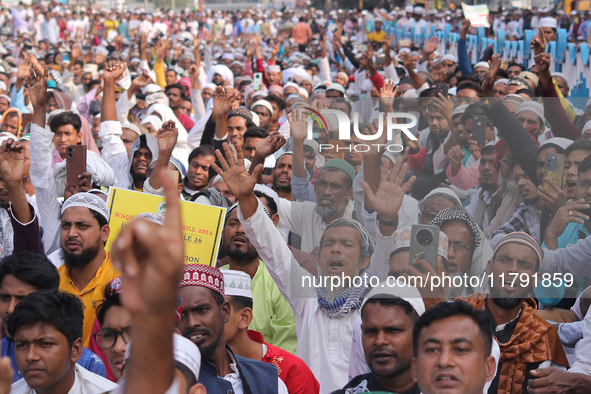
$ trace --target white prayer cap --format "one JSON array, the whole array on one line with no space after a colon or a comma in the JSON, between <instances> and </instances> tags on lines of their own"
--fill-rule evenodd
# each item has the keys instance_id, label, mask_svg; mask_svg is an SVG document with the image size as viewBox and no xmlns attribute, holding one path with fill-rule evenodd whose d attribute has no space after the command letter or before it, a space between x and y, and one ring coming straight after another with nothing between
<instances>
[{"instance_id":1,"label":"white prayer cap","mask_svg":"<svg viewBox=\"0 0 591 394\"><path fill-rule=\"evenodd\" d=\"M248 298L253 299L252 288L251 279L249 275L241 271L226 269L221 269L224 279L225 295L230 296L239 296Z\"/></svg>"},{"instance_id":2,"label":"white prayer cap","mask_svg":"<svg viewBox=\"0 0 591 394\"><path fill-rule=\"evenodd\" d=\"M545 124L544 110L543 105L537 102L533 101L526 101L521 104L520 105L517 110L516 115L523 111L529 111L533 112L539 116L543 124L544 122Z\"/></svg>"},{"instance_id":3,"label":"white prayer cap","mask_svg":"<svg viewBox=\"0 0 591 394\"><path fill-rule=\"evenodd\" d=\"M408 13L412 13L413 11L413 6L411 5L409 5L405 7L405 12Z\"/></svg>"},{"instance_id":4,"label":"white prayer cap","mask_svg":"<svg viewBox=\"0 0 591 394\"><path fill-rule=\"evenodd\" d=\"M269 110L271 115L273 114L273 108L269 101L265 100L259 100L257 101L251 105L251 110L252 110L257 106L263 106Z\"/></svg>"},{"instance_id":5,"label":"white prayer cap","mask_svg":"<svg viewBox=\"0 0 591 394\"><path fill-rule=\"evenodd\" d=\"M253 122L257 127L260 126L260 118L258 114L252 111L251 110L252 120Z\"/></svg>"},{"instance_id":6,"label":"white prayer cap","mask_svg":"<svg viewBox=\"0 0 591 394\"><path fill-rule=\"evenodd\" d=\"M211 89L215 91L215 90L217 86L216 84L212 83L208 83L206 84L205 84L203 89Z\"/></svg>"},{"instance_id":7,"label":"white prayer cap","mask_svg":"<svg viewBox=\"0 0 591 394\"><path fill-rule=\"evenodd\" d=\"M0 82L0 90L5 91L6 93L7 89L7 86L5 82L1 81Z\"/></svg>"},{"instance_id":8,"label":"white prayer cap","mask_svg":"<svg viewBox=\"0 0 591 394\"><path fill-rule=\"evenodd\" d=\"M305 98L308 98L309 96L308 90L302 87L301 87L297 90L299 90L299 95Z\"/></svg>"},{"instance_id":9,"label":"white prayer cap","mask_svg":"<svg viewBox=\"0 0 591 394\"><path fill-rule=\"evenodd\" d=\"M143 93L146 94L150 94L162 91L162 89L159 85L152 83L151 84L147 84L143 89Z\"/></svg>"},{"instance_id":10,"label":"white prayer cap","mask_svg":"<svg viewBox=\"0 0 591 394\"><path fill-rule=\"evenodd\" d=\"M266 91L260 90L258 91L256 91L251 97L251 98L253 101L255 97L259 96L263 98L268 96L268 93Z\"/></svg>"},{"instance_id":11,"label":"white prayer cap","mask_svg":"<svg viewBox=\"0 0 591 394\"><path fill-rule=\"evenodd\" d=\"M230 53L225 53L222 55L222 59L224 60L228 59L230 60L234 60L234 55Z\"/></svg>"},{"instance_id":12,"label":"white prayer cap","mask_svg":"<svg viewBox=\"0 0 591 394\"><path fill-rule=\"evenodd\" d=\"M478 68L479 67L486 67L484 68L489 69L489 65L488 62L482 61L477 63L476 63L474 67L474 69Z\"/></svg>"},{"instance_id":13,"label":"white prayer cap","mask_svg":"<svg viewBox=\"0 0 591 394\"><path fill-rule=\"evenodd\" d=\"M130 60L130 64L140 63L141 60L138 58L133 58Z\"/></svg>"},{"instance_id":14,"label":"white prayer cap","mask_svg":"<svg viewBox=\"0 0 591 394\"><path fill-rule=\"evenodd\" d=\"M281 72L281 67L278 65L269 65L267 69L268 72Z\"/></svg>"},{"instance_id":15,"label":"white prayer cap","mask_svg":"<svg viewBox=\"0 0 591 394\"><path fill-rule=\"evenodd\" d=\"M416 14L423 14L424 10L424 8L420 6L415 6L413 9L413 13Z\"/></svg>"},{"instance_id":16,"label":"white prayer cap","mask_svg":"<svg viewBox=\"0 0 591 394\"><path fill-rule=\"evenodd\" d=\"M176 361L188 368L194 375L196 381L198 381L201 364L201 354L199 348L190 340L174 332L173 337L173 349L175 362Z\"/></svg>"},{"instance_id":17,"label":"white prayer cap","mask_svg":"<svg viewBox=\"0 0 591 394\"><path fill-rule=\"evenodd\" d=\"M442 57L441 61L449 60L450 61L454 61L452 62L456 63L458 62L457 57L451 54L447 54Z\"/></svg>"},{"instance_id":18,"label":"white prayer cap","mask_svg":"<svg viewBox=\"0 0 591 394\"><path fill-rule=\"evenodd\" d=\"M289 87L293 87L297 89L299 89L299 87L296 83L292 82L287 82L289 83L284 84L283 88L284 90Z\"/></svg>"},{"instance_id":19,"label":"white prayer cap","mask_svg":"<svg viewBox=\"0 0 591 394\"><path fill-rule=\"evenodd\" d=\"M378 285L369 292L363 301L361 308L363 308L367 301L372 298L382 298L382 296L393 296L398 297L410 304L420 317L425 311L425 306L421 295L417 288L409 285L407 286L387 286L384 281L384 285Z\"/></svg>"},{"instance_id":20,"label":"white prayer cap","mask_svg":"<svg viewBox=\"0 0 591 394\"><path fill-rule=\"evenodd\" d=\"M344 96L346 93L345 89L342 84L337 83L332 83L326 88L326 92L333 90L334 90L341 92Z\"/></svg>"},{"instance_id":21,"label":"white prayer cap","mask_svg":"<svg viewBox=\"0 0 591 394\"><path fill-rule=\"evenodd\" d=\"M500 79L496 81L495 80L494 86L495 86L500 83L507 84L509 80L510 79L502 78Z\"/></svg>"},{"instance_id":22,"label":"white prayer cap","mask_svg":"<svg viewBox=\"0 0 591 394\"><path fill-rule=\"evenodd\" d=\"M565 149L569 147L574 141L570 139L559 137L554 137L547 140L541 145L540 149L545 147L546 146L551 144L559 146L563 149ZM590 122L586 122L589 124L589 128L591 128L591 120ZM585 128L582 130L585 131Z\"/></svg>"},{"instance_id":23,"label":"white prayer cap","mask_svg":"<svg viewBox=\"0 0 591 394\"><path fill-rule=\"evenodd\" d=\"M582 130L582 134L583 133L586 131L591 129L591 120L587 122L586 122Z\"/></svg>"},{"instance_id":24,"label":"white prayer cap","mask_svg":"<svg viewBox=\"0 0 591 394\"><path fill-rule=\"evenodd\" d=\"M468 107L470 105L466 104L461 104L463 105L460 105L455 108L454 109L452 113L452 118L457 115L460 115L464 113Z\"/></svg>"},{"instance_id":25,"label":"white prayer cap","mask_svg":"<svg viewBox=\"0 0 591 394\"><path fill-rule=\"evenodd\" d=\"M557 29L557 21L555 18L551 17L544 17L539 20L539 28L546 27Z\"/></svg>"},{"instance_id":26,"label":"white prayer cap","mask_svg":"<svg viewBox=\"0 0 591 394\"><path fill-rule=\"evenodd\" d=\"M138 136L142 134L142 132L139 127L138 127L135 125L128 122L126 122L121 124L121 128L126 128L135 132Z\"/></svg>"},{"instance_id":27,"label":"white prayer cap","mask_svg":"<svg viewBox=\"0 0 591 394\"><path fill-rule=\"evenodd\" d=\"M66 209L73 207L85 207L93 211L98 213L102 216L108 221L110 216L109 210L106 202L101 198L95 195L90 193L85 192L75 194L66 200L62 206L61 212L62 216Z\"/></svg>"}]
</instances>

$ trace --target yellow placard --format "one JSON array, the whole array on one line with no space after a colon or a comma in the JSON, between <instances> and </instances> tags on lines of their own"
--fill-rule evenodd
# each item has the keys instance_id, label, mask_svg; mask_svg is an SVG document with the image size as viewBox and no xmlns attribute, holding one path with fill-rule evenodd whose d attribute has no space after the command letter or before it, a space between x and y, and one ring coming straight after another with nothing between
<instances>
[{"instance_id":1,"label":"yellow placard","mask_svg":"<svg viewBox=\"0 0 591 394\"><path fill-rule=\"evenodd\" d=\"M226 208L204 205L187 201L181 201L182 232L184 239L185 264L201 264L214 266L217 260L217 255L220 243L222 230L226 212ZM166 206L164 197L123 189L111 187L109 195L110 218L109 223L111 231L105 248L108 252L122 228L141 213L154 213L165 214Z\"/></svg>"}]
</instances>

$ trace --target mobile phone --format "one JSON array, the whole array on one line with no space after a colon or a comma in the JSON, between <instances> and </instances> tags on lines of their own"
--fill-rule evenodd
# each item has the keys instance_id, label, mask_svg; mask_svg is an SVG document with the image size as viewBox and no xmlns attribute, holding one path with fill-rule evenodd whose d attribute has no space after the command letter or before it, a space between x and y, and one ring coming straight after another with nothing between
<instances>
[{"instance_id":1,"label":"mobile phone","mask_svg":"<svg viewBox=\"0 0 591 394\"><path fill-rule=\"evenodd\" d=\"M67 182L69 186L78 186L80 181L78 176L86 172L87 166L87 146L83 145L71 145L67 147L66 158Z\"/></svg>"},{"instance_id":2,"label":"mobile phone","mask_svg":"<svg viewBox=\"0 0 591 394\"><path fill-rule=\"evenodd\" d=\"M487 117L483 116L474 116L472 124L472 139L479 144L484 145L486 142L486 137Z\"/></svg>"},{"instance_id":3,"label":"mobile phone","mask_svg":"<svg viewBox=\"0 0 591 394\"><path fill-rule=\"evenodd\" d=\"M413 225L411 228L410 251L409 258L409 265L410 265L419 260L425 260L436 270L436 264L438 251L439 235L440 230L438 226L424 225Z\"/></svg>"},{"instance_id":4,"label":"mobile phone","mask_svg":"<svg viewBox=\"0 0 591 394\"><path fill-rule=\"evenodd\" d=\"M418 134L419 121L420 119L420 114L417 112L409 112L409 114L414 115L415 119L416 119L416 123L413 127L409 128L409 130L416 138ZM409 118L408 120L409 124L411 121Z\"/></svg>"},{"instance_id":5,"label":"mobile phone","mask_svg":"<svg viewBox=\"0 0 591 394\"><path fill-rule=\"evenodd\" d=\"M437 84L436 87L436 93L435 97L439 97L439 94L440 92L443 97L448 97L449 84Z\"/></svg>"},{"instance_id":6,"label":"mobile phone","mask_svg":"<svg viewBox=\"0 0 591 394\"><path fill-rule=\"evenodd\" d=\"M565 161L565 155L561 154L547 154L544 170L543 177L551 180L560 188L562 184L563 173ZM548 190L553 190L549 183L544 180L542 186Z\"/></svg>"},{"instance_id":7,"label":"mobile phone","mask_svg":"<svg viewBox=\"0 0 591 394\"><path fill-rule=\"evenodd\" d=\"M258 72L256 73L254 73L253 83L255 91L261 90L260 89L262 82L262 73Z\"/></svg>"}]
</instances>

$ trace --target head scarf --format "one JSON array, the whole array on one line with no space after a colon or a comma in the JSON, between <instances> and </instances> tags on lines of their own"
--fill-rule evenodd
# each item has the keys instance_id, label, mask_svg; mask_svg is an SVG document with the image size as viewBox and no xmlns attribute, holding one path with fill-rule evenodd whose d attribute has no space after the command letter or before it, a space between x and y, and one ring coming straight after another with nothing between
<instances>
[{"instance_id":1,"label":"head scarf","mask_svg":"<svg viewBox=\"0 0 591 394\"><path fill-rule=\"evenodd\" d=\"M234 78L233 73L228 67L224 65L218 64L219 65L215 65L210 68L207 74L207 82L209 83L213 83L213 78L215 74L218 74L222 76L222 77L225 81L229 81L232 86L234 83Z\"/></svg>"},{"instance_id":2,"label":"head scarf","mask_svg":"<svg viewBox=\"0 0 591 394\"><path fill-rule=\"evenodd\" d=\"M21 133L22 125L22 112L16 108L12 108L7 109L4 113L0 119L0 124L4 123L4 122L6 118L9 113L16 113L18 116L18 122L17 133L14 135L17 136Z\"/></svg>"},{"instance_id":3,"label":"head scarf","mask_svg":"<svg viewBox=\"0 0 591 394\"><path fill-rule=\"evenodd\" d=\"M146 125L144 124L150 123L155 129L157 131L161 129L163 123L161 119L154 115L149 115L142 119L143 120L139 123L142 125Z\"/></svg>"},{"instance_id":4,"label":"head scarf","mask_svg":"<svg viewBox=\"0 0 591 394\"><path fill-rule=\"evenodd\" d=\"M191 80L187 77L183 77L177 82L181 85L187 87L189 97L191 97L191 88L192 88L191 84Z\"/></svg>"}]
</instances>

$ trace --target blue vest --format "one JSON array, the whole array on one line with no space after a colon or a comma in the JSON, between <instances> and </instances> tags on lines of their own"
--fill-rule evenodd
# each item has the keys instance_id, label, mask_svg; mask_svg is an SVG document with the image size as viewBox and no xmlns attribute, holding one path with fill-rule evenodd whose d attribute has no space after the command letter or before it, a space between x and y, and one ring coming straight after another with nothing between
<instances>
[{"instance_id":1,"label":"blue vest","mask_svg":"<svg viewBox=\"0 0 591 394\"><path fill-rule=\"evenodd\" d=\"M226 345L227 350L231 352L235 358L242 383L244 394L278 394L278 373L276 367L271 364L242 357L234 354L228 345ZM198 382L204 385L208 393L223 394L234 394L231 383L217 375L217 371L215 366L202 358L202 362Z\"/></svg>"}]
</instances>

